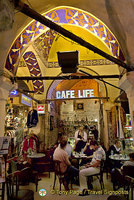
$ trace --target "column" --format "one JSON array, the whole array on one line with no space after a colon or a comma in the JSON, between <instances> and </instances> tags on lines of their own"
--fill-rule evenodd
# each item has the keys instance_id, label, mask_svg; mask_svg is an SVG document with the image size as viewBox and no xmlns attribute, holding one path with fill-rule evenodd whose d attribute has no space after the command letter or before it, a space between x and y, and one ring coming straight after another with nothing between
<instances>
[{"instance_id":1,"label":"column","mask_svg":"<svg viewBox=\"0 0 134 200\"><path fill-rule=\"evenodd\" d=\"M12 84L10 80L3 76L1 76L0 79L0 135L1 137L4 136L5 128L5 106L7 101L8 95L9 97L9 92L15 89L16 87L17 89L17 85L13 84L15 85Z\"/></svg>"},{"instance_id":2,"label":"column","mask_svg":"<svg viewBox=\"0 0 134 200\"><path fill-rule=\"evenodd\" d=\"M120 80L119 83L119 87L123 89L126 93L128 98L129 106L130 114L131 118L132 132L132 136L134 139L134 71L130 72L128 72L125 74L123 76Z\"/></svg>"},{"instance_id":3,"label":"column","mask_svg":"<svg viewBox=\"0 0 134 200\"><path fill-rule=\"evenodd\" d=\"M49 139L50 125L50 119L48 118L50 118L48 110L48 104L45 104L45 148L46 150L49 146Z\"/></svg>"},{"instance_id":4,"label":"column","mask_svg":"<svg viewBox=\"0 0 134 200\"><path fill-rule=\"evenodd\" d=\"M110 132L109 128L108 115L108 113L114 105L115 104L109 101L104 103L103 112L104 127L103 139L104 137L103 141L104 139L104 145L108 150L109 146L109 133L110 135L109 130Z\"/></svg>"}]
</instances>

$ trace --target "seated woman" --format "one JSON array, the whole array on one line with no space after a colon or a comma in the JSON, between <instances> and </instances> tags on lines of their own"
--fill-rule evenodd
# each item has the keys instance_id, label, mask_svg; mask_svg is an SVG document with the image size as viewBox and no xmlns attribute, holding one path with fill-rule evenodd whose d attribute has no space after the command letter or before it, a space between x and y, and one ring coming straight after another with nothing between
<instances>
[{"instance_id":1,"label":"seated woman","mask_svg":"<svg viewBox=\"0 0 134 200\"><path fill-rule=\"evenodd\" d=\"M129 154L130 160L125 162L124 163L121 167L122 168L118 169L117 168L112 172L111 176L111 180L113 183L113 189L115 190L117 189L125 183L124 179L124 175L126 175L133 176L134 178L134 153L131 153ZM126 170L127 166L129 170ZM129 168L130 166L131 168L131 169Z\"/></svg>"},{"instance_id":2,"label":"seated woman","mask_svg":"<svg viewBox=\"0 0 134 200\"><path fill-rule=\"evenodd\" d=\"M108 167L110 168L110 172L111 172L116 168L120 168L122 164L121 163L119 160L112 160L108 157L115 154L120 154L121 152L121 143L117 138L115 141L115 144L110 146L109 150L107 152L107 156L106 154L107 159L106 157Z\"/></svg>"},{"instance_id":3,"label":"seated woman","mask_svg":"<svg viewBox=\"0 0 134 200\"><path fill-rule=\"evenodd\" d=\"M90 143L90 142L93 140L89 137L87 142L84 148L83 149L83 153L87 155L88 156L94 155L93 154L94 150L91 148Z\"/></svg>"},{"instance_id":4,"label":"seated woman","mask_svg":"<svg viewBox=\"0 0 134 200\"><path fill-rule=\"evenodd\" d=\"M83 165L87 163L88 161L89 163L89 159L90 161L92 154L93 156L94 151L95 150L91 148L90 143L92 140L93 139L89 137L87 142L84 148L83 149L83 153L87 155L87 158L83 158L81 164L79 165Z\"/></svg>"}]
</instances>

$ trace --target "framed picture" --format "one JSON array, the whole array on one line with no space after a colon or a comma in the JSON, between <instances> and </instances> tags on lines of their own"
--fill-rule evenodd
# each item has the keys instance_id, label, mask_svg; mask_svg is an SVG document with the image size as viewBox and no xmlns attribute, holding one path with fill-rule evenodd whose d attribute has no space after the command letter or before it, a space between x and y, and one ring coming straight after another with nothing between
<instances>
[{"instance_id":1,"label":"framed picture","mask_svg":"<svg viewBox=\"0 0 134 200\"><path fill-rule=\"evenodd\" d=\"M84 110L84 104L82 103L77 103L77 110Z\"/></svg>"}]
</instances>

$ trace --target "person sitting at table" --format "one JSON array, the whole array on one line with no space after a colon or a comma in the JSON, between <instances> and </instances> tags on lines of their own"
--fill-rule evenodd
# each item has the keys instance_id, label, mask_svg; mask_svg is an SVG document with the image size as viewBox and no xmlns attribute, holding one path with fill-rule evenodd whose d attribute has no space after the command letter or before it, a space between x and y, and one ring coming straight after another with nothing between
<instances>
[{"instance_id":1,"label":"person sitting at table","mask_svg":"<svg viewBox=\"0 0 134 200\"><path fill-rule=\"evenodd\" d=\"M81 126L80 125L79 130L78 129L75 133L75 146L74 150L77 152L81 152L81 150L85 147L87 140L87 134L84 130L83 132L83 126Z\"/></svg>"},{"instance_id":2,"label":"person sitting at table","mask_svg":"<svg viewBox=\"0 0 134 200\"><path fill-rule=\"evenodd\" d=\"M92 140L90 137L89 137L85 146L83 149L83 153L87 155L88 156L89 156L93 155L94 149L92 149L90 144Z\"/></svg>"},{"instance_id":3,"label":"person sitting at table","mask_svg":"<svg viewBox=\"0 0 134 200\"><path fill-rule=\"evenodd\" d=\"M93 134L96 141L98 140L98 131L96 127L96 125L93 126L92 134Z\"/></svg>"},{"instance_id":4,"label":"person sitting at table","mask_svg":"<svg viewBox=\"0 0 134 200\"><path fill-rule=\"evenodd\" d=\"M124 178L124 174L126 173L125 170L124 166L125 167L130 166L134 167L134 157L134 153L130 153L129 156L130 159L129 160L124 162L124 163L121 167L120 169L116 168L115 169L111 174L111 180L113 184L113 188L114 190L119 189L119 187L123 185L125 183ZM134 169L133 167L133 171L131 171L132 169L130 171L130 167L129 170L129 174L126 175L130 175L130 173L132 177L132 173L134 178Z\"/></svg>"},{"instance_id":5,"label":"person sitting at table","mask_svg":"<svg viewBox=\"0 0 134 200\"><path fill-rule=\"evenodd\" d=\"M109 155L120 154L121 148L121 143L117 138L115 141L115 144L110 146L109 151L108 149L108 153Z\"/></svg>"},{"instance_id":6,"label":"person sitting at table","mask_svg":"<svg viewBox=\"0 0 134 200\"><path fill-rule=\"evenodd\" d=\"M82 196L86 195L87 185L87 176L93 175L100 172L100 166L101 160L105 160L105 156L106 157L104 149L96 142L98 141L93 141L90 143L91 147L92 148L93 148L95 152L94 152L92 160L81 168L79 175L80 184L80 188L82 191ZM90 185L90 189L92 189L92 185Z\"/></svg>"},{"instance_id":7,"label":"person sitting at table","mask_svg":"<svg viewBox=\"0 0 134 200\"><path fill-rule=\"evenodd\" d=\"M61 173L65 174L65 173L67 174L66 178L63 183L66 191L67 190L70 188L68 188L69 180L70 176L72 179L74 176L78 176L79 174L79 170L73 166L71 164L69 160L69 156L65 150L65 148L67 144L67 137L63 136L62 135L60 142L58 146L55 150L53 155L53 159L55 160L59 160L61 163L60 162L60 167Z\"/></svg>"},{"instance_id":8,"label":"person sitting at table","mask_svg":"<svg viewBox=\"0 0 134 200\"><path fill-rule=\"evenodd\" d=\"M109 150L107 152L107 156L106 160L108 168L110 168L110 172L115 168L120 168L121 166L121 162L118 160L113 160L108 157L115 154L120 154L121 152L121 143L117 138L115 141L115 144L110 146Z\"/></svg>"},{"instance_id":9,"label":"person sitting at table","mask_svg":"<svg viewBox=\"0 0 134 200\"><path fill-rule=\"evenodd\" d=\"M87 155L87 157L82 159L82 160L80 164L81 166L85 164L91 160L91 156L93 155L94 151L94 149L92 149L90 144L92 141L93 140L89 137L87 142L84 148L83 149L83 153Z\"/></svg>"},{"instance_id":10,"label":"person sitting at table","mask_svg":"<svg viewBox=\"0 0 134 200\"><path fill-rule=\"evenodd\" d=\"M72 155L72 151L73 149L71 145L70 146L70 141L68 141L66 147L65 146L65 150L68 154L70 158Z\"/></svg>"}]
</instances>

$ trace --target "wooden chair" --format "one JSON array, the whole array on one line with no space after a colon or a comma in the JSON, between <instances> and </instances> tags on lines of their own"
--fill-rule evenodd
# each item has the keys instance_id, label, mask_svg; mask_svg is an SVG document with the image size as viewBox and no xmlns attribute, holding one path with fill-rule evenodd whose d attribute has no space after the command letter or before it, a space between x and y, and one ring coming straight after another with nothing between
<instances>
[{"instance_id":1,"label":"wooden chair","mask_svg":"<svg viewBox=\"0 0 134 200\"><path fill-rule=\"evenodd\" d=\"M48 172L49 174L49 179L50 177L50 172L54 171L53 170L53 161L51 155L49 155L49 151L48 151L44 154L46 154L46 156L41 158L36 159L35 158L32 162L33 171L37 171L38 173L38 174L42 175L44 172Z\"/></svg>"},{"instance_id":2,"label":"wooden chair","mask_svg":"<svg viewBox=\"0 0 134 200\"><path fill-rule=\"evenodd\" d=\"M38 176L38 172L37 171L33 171L30 167L27 167L23 169L19 172L21 172L19 178L20 184L23 185L28 185L30 183L34 183L36 187L36 191L37 193L38 185L38 179L39 181Z\"/></svg>"},{"instance_id":3,"label":"wooden chair","mask_svg":"<svg viewBox=\"0 0 134 200\"><path fill-rule=\"evenodd\" d=\"M0 194L1 200L4 200L5 187L5 182L1 183L0 184L0 191L1 193Z\"/></svg>"},{"instance_id":4,"label":"wooden chair","mask_svg":"<svg viewBox=\"0 0 134 200\"><path fill-rule=\"evenodd\" d=\"M128 186L128 191L130 191L131 196L131 200L133 200L133 194L134 182L134 178L126 175L124 178L126 182L127 182L129 187ZM129 194L128 197L127 199L129 199Z\"/></svg>"},{"instance_id":5,"label":"wooden chair","mask_svg":"<svg viewBox=\"0 0 134 200\"><path fill-rule=\"evenodd\" d=\"M21 190L19 189L22 176L23 173L21 171L18 171L14 172L10 174L6 177L7 193L7 200L34 200L34 192L32 190L26 189L21 189Z\"/></svg>"},{"instance_id":6,"label":"wooden chair","mask_svg":"<svg viewBox=\"0 0 134 200\"><path fill-rule=\"evenodd\" d=\"M123 196L117 195L111 195L106 199L109 200L125 200L127 199Z\"/></svg>"},{"instance_id":7,"label":"wooden chair","mask_svg":"<svg viewBox=\"0 0 134 200\"><path fill-rule=\"evenodd\" d=\"M66 177L69 175L66 173L61 173L60 165L61 161L57 160L55 160L53 161L54 169L54 179L53 190L55 188L56 178L58 177L60 185L60 191L61 189L61 184L63 184L65 188L65 190L68 190L68 185L66 181ZM72 188L72 180L71 182L71 190Z\"/></svg>"},{"instance_id":8,"label":"wooden chair","mask_svg":"<svg viewBox=\"0 0 134 200\"><path fill-rule=\"evenodd\" d=\"M88 189L91 189L89 188L91 181L91 180L95 175L99 180L102 192L104 189L104 183L103 178L104 166L104 162L106 161L102 160L101 159L100 168L100 172L89 176L87 176L87 179Z\"/></svg>"}]
</instances>

